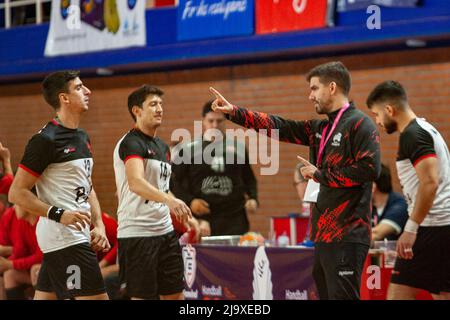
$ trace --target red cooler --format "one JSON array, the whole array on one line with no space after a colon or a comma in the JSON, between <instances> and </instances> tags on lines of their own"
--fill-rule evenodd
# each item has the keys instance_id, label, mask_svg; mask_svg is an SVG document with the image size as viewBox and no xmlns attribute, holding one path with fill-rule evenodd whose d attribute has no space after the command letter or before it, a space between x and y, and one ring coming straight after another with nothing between
<instances>
[{"instance_id":1,"label":"red cooler","mask_svg":"<svg viewBox=\"0 0 450 320\"><path fill-rule=\"evenodd\" d=\"M303 242L307 233L308 228L309 224L309 217L302 216L294 213L287 216L275 217L271 217L271 223L270 228L271 236L278 240L280 236L286 235L289 239L289 245L296 245Z\"/></svg>"}]
</instances>

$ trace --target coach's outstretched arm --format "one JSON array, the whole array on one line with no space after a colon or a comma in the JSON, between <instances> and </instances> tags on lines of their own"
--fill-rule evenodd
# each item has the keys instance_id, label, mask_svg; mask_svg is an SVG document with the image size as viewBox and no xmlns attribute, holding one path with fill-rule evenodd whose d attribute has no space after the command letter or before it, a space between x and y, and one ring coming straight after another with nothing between
<instances>
[{"instance_id":1,"label":"coach's outstretched arm","mask_svg":"<svg viewBox=\"0 0 450 320\"><path fill-rule=\"evenodd\" d=\"M216 90L210 86L210 91L216 98L212 105L212 110L226 114L229 120L241 126L258 131L266 128L268 137L272 137L271 129L277 129L280 141L309 146L312 139L312 132L311 127L315 121L320 122L320 120L297 121L285 119L281 117L260 112L252 111L231 104Z\"/></svg>"}]
</instances>

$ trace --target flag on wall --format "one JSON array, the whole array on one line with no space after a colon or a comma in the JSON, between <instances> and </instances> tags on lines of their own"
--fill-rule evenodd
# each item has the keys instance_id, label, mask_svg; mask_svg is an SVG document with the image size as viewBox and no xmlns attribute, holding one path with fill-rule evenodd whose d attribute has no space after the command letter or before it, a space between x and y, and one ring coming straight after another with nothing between
<instances>
[{"instance_id":1,"label":"flag on wall","mask_svg":"<svg viewBox=\"0 0 450 320\"><path fill-rule=\"evenodd\" d=\"M322 28L333 24L334 0L267 0L256 2L256 34L262 34L273 33L316 28Z\"/></svg>"}]
</instances>

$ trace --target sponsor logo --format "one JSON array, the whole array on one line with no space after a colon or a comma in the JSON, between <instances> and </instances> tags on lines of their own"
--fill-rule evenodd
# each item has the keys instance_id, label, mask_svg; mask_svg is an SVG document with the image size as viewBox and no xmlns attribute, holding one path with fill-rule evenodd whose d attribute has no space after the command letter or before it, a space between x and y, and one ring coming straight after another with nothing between
<instances>
[{"instance_id":1,"label":"sponsor logo","mask_svg":"<svg viewBox=\"0 0 450 320\"><path fill-rule=\"evenodd\" d=\"M90 0L82 0L81 3L81 8L83 12L83 13L90 14L94 9L96 5L100 5L99 4L95 2L99 2L98 1Z\"/></svg>"},{"instance_id":2,"label":"sponsor logo","mask_svg":"<svg viewBox=\"0 0 450 320\"><path fill-rule=\"evenodd\" d=\"M127 1L128 7L130 10L133 10L137 3L137 0L129 0Z\"/></svg>"},{"instance_id":3,"label":"sponsor logo","mask_svg":"<svg viewBox=\"0 0 450 320\"><path fill-rule=\"evenodd\" d=\"M301 291L297 289L296 291L286 290L285 293L285 299L288 300L308 300L308 295L307 290L305 290Z\"/></svg>"},{"instance_id":4,"label":"sponsor logo","mask_svg":"<svg viewBox=\"0 0 450 320\"><path fill-rule=\"evenodd\" d=\"M203 285L202 288L202 295L207 296L211 296L222 297L223 295L223 291L221 286L217 286L217 287L213 285L209 287Z\"/></svg>"},{"instance_id":5,"label":"sponsor logo","mask_svg":"<svg viewBox=\"0 0 450 320\"><path fill-rule=\"evenodd\" d=\"M190 245L188 245L182 248L182 254L184 265L184 275L187 286L191 289L196 277L196 252L195 248Z\"/></svg>"},{"instance_id":6,"label":"sponsor logo","mask_svg":"<svg viewBox=\"0 0 450 320\"><path fill-rule=\"evenodd\" d=\"M149 149L146 151L148 151L148 155L151 156L157 155L155 154L157 153L153 150Z\"/></svg>"},{"instance_id":7,"label":"sponsor logo","mask_svg":"<svg viewBox=\"0 0 450 320\"><path fill-rule=\"evenodd\" d=\"M273 295L272 291L273 287L271 277L271 273L269 261L264 246L260 246L257 250L255 256L254 262L253 279L253 300L273 300Z\"/></svg>"},{"instance_id":8,"label":"sponsor logo","mask_svg":"<svg viewBox=\"0 0 450 320\"><path fill-rule=\"evenodd\" d=\"M71 0L63 0L61 1L60 10L61 16L64 20L68 17L69 13L69 8L71 5Z\"/></svg>"},{"instance_id":9,"label":"sponsor logo","mask_svg":"<svg viewBox=\"0 0 450 320\"><path fill-rule=\"evenodd\" d=\"M76 151L76 148L72 147L68 147L64 149L64 153L66 154L71 153Z\"/></svg>"},{"instance_id":10,"label":"sponsor logo","mask_svg":"<svg viewBox=\"0 0 450 320\"><path fill-rule=\"evenodd\" d=\"M341 139L342 137L342 133L337 133L333 138L332 146L338 147L339 146L340 146Z\"/></svg>"},{"instance_id":11,"label":"sponsor logo","mask_svg":"<svg viewBox=\"0 0 450 320\"><path fill-rule=\"evenodd\" d=\"M224 176L210 176L203 179L201 189L202 193L208 195L213 194L217 195L226 196L232 193L233 189L233 184L232 180L228 177Z\"/></svg>"},{"instance_id":12,"label":"sponsor logo","mask_svg":"<svg viewBox=\"0 0 450 320\"><path fill-rule=\"evenodd\" d=\"M184 290L183 293L185 298L190 299L198 299L198 290Z\"/></svg>"},{"instance_id":13,"label":"sponsor logo","mask_svg":"<svg viewBox=\"0 0 450 320\"><path fill-rule=\"evenodd\" d=\"M343 276L345 276L354 275L354 271L339 271L338 275L342 277Z\"/></svg>"},{"instance_id":14,"label":"sponsor logo","mask_svg":"<svg viewBox=\"0 0 450 320\"><path fill-rule=\"evenodd\" d=\"M308 3L308 0L293 0L292 2L292 6L295 12L300 15L301 14L303 13Z\"/></svg>"},{"instance_id":15,"label":"sponsor logo","mask_svg":"<svg viewBox=\"0 0 450 320\"><path fill-rule=\"evenodd\" d=\"M323 136L319 133L316 133L315 136L316 138L321 139L322 137Z\"/></svg>"}]
</instances>

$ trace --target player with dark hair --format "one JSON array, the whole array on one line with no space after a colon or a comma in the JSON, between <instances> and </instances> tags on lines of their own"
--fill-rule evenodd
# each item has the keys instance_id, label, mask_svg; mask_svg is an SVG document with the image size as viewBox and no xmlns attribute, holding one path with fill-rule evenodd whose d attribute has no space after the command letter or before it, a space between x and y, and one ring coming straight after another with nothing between
<instances>
[{"instance_id":1,"label":"player with dark hair","mask_svg":"<svg viewBox=\"0 0 450 320\"><path fill-rule=\"evenodd\" d=\"M9 200L30 213L40 216L36 229L38 243L44 255L35 293L35 300L69 299L108 299L94 250L108 250L109 246L101 216L101 209L91 180L93 164L90 139L85 131L79 128L80 117L88 110L90 91L80 79L78 71L60 71L48 75L43 82L43 94L46 101L56 110L56 117L30 139L9 193ZM32 186L36 186L37 196L32 193ZM90 232L90 222L94 227Z\"/></svg>"},{"instance_id":2,"label":"player with dark hair","mask_svg":"<svg viewBox=\"0 0 450 320\"><path fill-rule=\"evenodd\" d=\"M436 128L425 120L417 117L409 105L406 92L402 85L395 81L385 81L374 88L367 99L367 105L375 116L377 124L389 134L399 131L400 137L398 155L396 164L400 182L408 204L409 218L397 243L397 250L398 258L394 268L388 293L388 299L414 299L420 288L429 291L435 299L450 299L450 180L450 154L446 142Z\"/></svg>"},{"instance_id":3,"label":"player with dark hair","mask_svg":"<svg viewBox=\"0 0 450 320\"><path fill-rule=\"evenodd\" d=\"M135 123L135 127L123 136L116 145L114 152L114 167L117 191L119 200L118 209L119 273L121 287L131 299L183 299L184 277L184 266L179 243L173 227L170 212L178 219L183 222L192 217L189 207L183 202L169 193L169 183L171 174L170 153L169 146L156 136L156 132L162 122L163 109L162 90L153 86L143 85L128 96L128 109Z\"/></svg>"},{"instance_id":4,"label":"player with dark hair","mask_svg":"<svg viewBox=\"0 0 450 320\"><path fill-rule=\"evenodd\" d=\"M370 243L371 199L372 183L378 176L380 168L379 134L373 121L350 102L348 96L351 85L350 73L341 62L330 62L313 68L306 77L310 87L309 98L318 114L326 114L329 119L302 121L286 120L278 116L252 111L232 105L214 88L209 89L217 97L213 104L213 109L225 113L230 120L245 127L257 130L266 129L269 136L273 134L272 129L278 130L279 140L309 146L311 162L299 157L304 166L301 170L303 176L320 184L317 201L312 210L312 230L311 239L315 244L315 258L313 275L321 299L359 299L361 276Z\"/></svg>"},{"instance_id":5,"label":"player with dark hair","mask_svg":"<svg viewBox=\"0 0 450 320\"><path fill-rule=\"evenodd\" d=\"M213 100L205 103L202 110L203 139L185 143L174 156L183 158L183 153L187 152L190 156L187 163L182 162L173 166L173 178L171 189L175 195L190 205L193 214L198 218L203 235L219 236L224 235L240 235L249 231L249 224L247 213L254 214L257 208L257 182L249 162L249 155L243 144L241 149L234 140L227 141L225 134L225 117L223 113L213 111L211 107ZM194 163L199 153L203 154L206 148L222 151L219 153L213 152L211 162ZM217 130L221 137L211 135L212 130ZM225 159L235 159L230 163ZM238 157L243 160L238 162Z\"/></svg>"}]
</instances>

